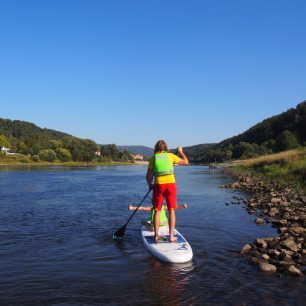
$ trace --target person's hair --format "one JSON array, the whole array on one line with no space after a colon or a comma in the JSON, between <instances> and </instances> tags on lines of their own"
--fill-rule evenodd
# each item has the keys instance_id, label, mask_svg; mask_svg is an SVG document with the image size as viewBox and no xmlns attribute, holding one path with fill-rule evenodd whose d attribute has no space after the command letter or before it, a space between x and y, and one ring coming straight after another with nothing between
<instances>
[{"instance_id":1,"label":"person's hair","mask_svg":"<svg viewBox=\"0 0 306 306\"><path fill-rule=\"evenodd\" d=\"M154 153L160 152L162 151L169 152L168 147L165 141L164 140L161 140L157 141L157 142L155 146Z\"/></svg>"}]
</instances>

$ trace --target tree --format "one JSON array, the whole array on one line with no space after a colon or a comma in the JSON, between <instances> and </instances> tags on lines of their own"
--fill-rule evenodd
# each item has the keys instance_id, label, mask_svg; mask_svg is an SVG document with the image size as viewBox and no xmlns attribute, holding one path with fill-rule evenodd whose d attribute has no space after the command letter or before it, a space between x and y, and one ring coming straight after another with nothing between
<instances>
[{"instance_id":1,"label":"tree","mask_svg":"<svg viewBox=\"0 0 306 306\"><path fill-rule=\"evenodd\" d=\"M236 158L250 158L256 156L256 154L255 149L253 145L247 142L240 142L239 144L234 147L233 153L233 157Z\"/></svg>"},{"instance_id":2,"label":"tree","mask_svg":"<svg viewBox=\"0 0 306 306\"><path fill-rule=\"evenodd\" d=\"M59 148L55 149L55 152L58 159L64 162L67 162L72 160L72 156L69 150L65 148Z\"/></svg>"},{"instance_id":3,"label":"tree","mask_svg":"<svg viewBox=\"0 0 306 306\"><path fill-rule=\"evenodd\" d=\"M29 152L31 151L29 147L22 141L18 141L16 144L16 148L15 148L18 153L26 155L31 153Z\"/></svg>"},{"instance_id":4,"label":"tree","mask_svg":"<svg viewBox=\"0 0 306 306\"><path fill-rule=\"evenodd\" d=\"M48 143L48 148L54 150L56 150L58 148L62 148L63 146L63 142L59 140L49 140Z\"/></svg>"},{"instance_id":5,"label":"tree","mask_svg":"<svg viewBox=\"0 0 306 306\"><path fill-rule=\"evenodd\" d=\"M276 142L276 147L278 151L282 151L296 148L300 145L299 144L297 137L291 132L287 130L285 130L277 137Z\"/></svg>"},{"instance_id":6,"label":"tree","mask_svg":"<svg viewBox=\"0 0 306 306\"><path fill-rule=\"evenodd\" d=\"M40 151L38 155L41 160L52 162L56 160L57 157L55 152L54 151L50 149L48 149Z\"/></svg>"},{"instance_id":7,"label":"tree","mask_svg":"<svg viewBox=\"0 0 306 306\"><path fill-rule=\"evenodd\" d=\"M96 157L95 153L98 149L98 148L97 144L93 141L88 139L81 139L73 137L65 137L63 140L64 147L70 150L72 157L74 161L84 161L86 162L91 161Z\"/></svg>"},{"instance_id":8,"label":"tree","mask_svg":"<svg viewBox=\"0 0 306 306\"><path fill-rule=\"evenodd\" d=\"M4 135L0 134L0 148L3 147L9 148L10 147L10 143L9 141Z\"/></svg>"}]
</instances>

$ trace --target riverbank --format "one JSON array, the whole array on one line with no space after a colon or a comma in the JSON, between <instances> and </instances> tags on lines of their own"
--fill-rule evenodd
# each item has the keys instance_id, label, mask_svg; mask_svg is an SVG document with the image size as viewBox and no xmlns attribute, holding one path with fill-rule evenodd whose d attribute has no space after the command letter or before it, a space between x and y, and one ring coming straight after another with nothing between
<instances>
[{"instance_id":1,"label":"riverbank","mask_svg":"<svg viewBox=\"0 0 306 306\"><path fill-rule=\"evenodd\" d=\"M242 247L241 252L249 258L250 262L258 265L260 270L273 273L277 271L283 273L288 273L297 276L302 276L306 274L306 209L305 182L302 172L306 170L302 166L305 161L305 149L286 152L274 156L266 157L245 161L240 161L238 166L223 169L225 173L229 174L235 178L235 182L221 187L227 188L244 190L248 195L248 199L242 199L235 197L231 204L243 204L248 212L257 216L254 222L259 226L270 224L278 229L279 235L274 237L259 237L254 241Z\"/></svg>"},{"instance_id":2,"label":"riverbank","mask_svg":"<svg viewBox=\"0 0 306 306\"><path fill-rule=\"evenodd\" d=\"M134 165L137 163L129 162L114 162L116 161L108 162L36 162L30 161L24 162L18 161L8 162L4 162L0 160L0 167L14 167L19 166L17 167L28 166L57 166L78 167L89 167L99 166L120 165Z\"/></svg>"},{"instance_id":3,"label":"riverbank","mask_svg":"<svg viewBox=\"0 0 306 306\"><path fill-rule=\"evenodd\" d=\"M306 148L303 147L298 149L286 151L274 154L266 155L250 159L234 161L230 166L234 166L235 173L248 174L252 175L268 183L274 182L281 186L286 187L290 186L292 188L298 193L302 195L306 193Z\"/></svg>"}]
</instances>

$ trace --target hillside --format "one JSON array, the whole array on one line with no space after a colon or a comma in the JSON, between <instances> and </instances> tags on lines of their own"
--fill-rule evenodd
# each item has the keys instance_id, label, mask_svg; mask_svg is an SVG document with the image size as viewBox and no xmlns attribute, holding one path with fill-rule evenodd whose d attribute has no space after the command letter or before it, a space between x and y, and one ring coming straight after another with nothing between
<instances>
[{"instance_id":1,"label":"hillside","mask_svg":"<svg viewBox=\"0 0 306 306\"><path fill-rule=\"evenodd\" d=\"M306 142L306 100L295 107L297 108L292 108L278 115L266 119L250 128L246 131L236 136L224 140L217 144L209 145L201 145L184 148L190 159L195 162L206 163L213 162L216 158L217 162L222 162L228 160L242 158L250 158L266 154L269 154L299 147L300 146L305 146Z\"/></svg>"},{"instance_id":2,"label":"hillside","mask_svg":"<svg viewBox=\"0 0 306 306\"><path fill-rule=\"evenodd\" d=\"M118 149L124 151L122 150L126 150L132 153L133 154L139 154L143 155L145 159L153 155L154 149L146 146L134 145L136 146L118 146Z\"/></svg>"},{"instance_id":3,"label":"hillside","mask_svg":"<svg viewBox=\"0 0 306 306\"><path fill-rule=\"evenodd\" d=\"M37 137L44 138L50 140L50 139L55 140L59 140L67 136L73 137L71 135L51 129L41 128L32 123L24 121L17 120L1 119L0 117L0 134L4 135L8 138L14 138L19 140L24 141L30 137Z\"/></svg>"},{"instance_id":4,"label":"hillside","mask_svg":"<svg viewBox=\"0 0 306 306\"><path fill-rule=\"evenodd\" d=\"M295 134L300 144L306 141L306 101L298 104L296 108L292 108L278 115L266 119L259 123L255 125L246 131L238 135L225 140L220 143L221 147L227 146L230 142L232 145L236 145L241 142L244 142L261 144L272 139L276 139L281 133L287 130Z\"/></svg>"},{"instance_id":5,"label":"hillside","mask_svg":"<svg viewBox=\"0 0 306 306\"><path fill-rule=\"evenodd\" d=\"M209 151L214 149L219 144L213 143L208 143L206 144L201 144L188 147L184 147L184 152L188 157L190 162L195 162L195 163L201 160L202 158L203 152L209 152ZM212 160L213 162L214 158L212 155Z\"/></svg>"},{"instance_id":6,"label":"hillside","mask_svg":"<svg viewBox=\"0 0 306 306\"><path fill-rule=\"evenodd\" d=\"M116 145L99 145L92 140L88 139L82 139L65 133L50 129L45 128L41 128L32 123L24 121L4 119L0 119L0 147L9 147L15 153L29 157L34 161L47 161L51 162L57 160L64 162L76 161L81 162L95 161L99 162L122 161L126 161L133 160L129 152L121 152ZM19 158L24 158L17 155L11 156L8 158L5 154L0 152L0 158L7 161L12 160L12 162Z\"/></svg>"}]
</instances>

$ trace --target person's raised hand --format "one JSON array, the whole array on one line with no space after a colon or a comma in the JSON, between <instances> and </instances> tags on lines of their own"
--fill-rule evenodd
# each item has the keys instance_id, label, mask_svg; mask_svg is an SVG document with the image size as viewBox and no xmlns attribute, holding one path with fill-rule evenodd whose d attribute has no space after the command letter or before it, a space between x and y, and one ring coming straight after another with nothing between
<instances>
[{"instance_id":1,"label":"person's raised hand","mask_svg":"<svg viewBox=\"0 0 306 306\"><path fill-rule=\"evenodd\" d=\"M178 153L182 154L183 152L183 151L182 147L178 147L177 150Z\"/></svg>"}]
</instances>

